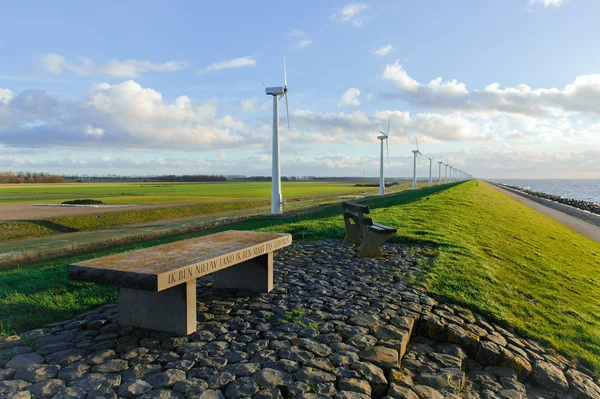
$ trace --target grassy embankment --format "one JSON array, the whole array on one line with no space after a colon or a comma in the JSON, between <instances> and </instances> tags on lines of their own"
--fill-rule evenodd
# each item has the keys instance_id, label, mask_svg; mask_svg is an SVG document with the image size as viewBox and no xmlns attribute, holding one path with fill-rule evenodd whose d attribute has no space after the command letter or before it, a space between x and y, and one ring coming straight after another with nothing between
<instances>
[{"instance_id":1,"label":"grassy embankment","mask_svg":"<svg viewBox=\"0 0 600 399\"><path fill-rule=\"evenodd\" d=\"M552 346L568 356L581 359L595 370L600 372L600 341L597 334L600 328L600 245L584 236L506 196L488 185L470 183L406 192L366 201L373 209L372 215L375 220L399 228L395 240L435 246L438 250L437 260L422 276L434 296L463 304L491 316L521 333ZM28 267L0 272L0 319L4 321L5 332L26 330L55 320L65 318L99 304L116 299L116 289L66 281L66 264L98 255L133 249L133 244L107 250L32 264ZM340 238L344 235L342 219L338 209L326 209L306 217L282 220L259 218L226 228L269 230L293 233L294 239ZM215 232L214 230L168 238L172 240ZM163 239L145 242L144 246L167 242Z\"/></svg>"}]
</instances>

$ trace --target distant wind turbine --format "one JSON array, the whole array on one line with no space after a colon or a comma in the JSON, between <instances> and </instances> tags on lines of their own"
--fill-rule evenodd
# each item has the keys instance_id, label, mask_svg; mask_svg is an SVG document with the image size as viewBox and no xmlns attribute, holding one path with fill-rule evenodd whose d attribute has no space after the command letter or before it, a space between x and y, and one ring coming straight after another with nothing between
<instances>
[{"instance_id":1,"label":"distant wind turbine","mask_svg":"<svg viewBox=\"0 0 600 399\"><path fill-rule=\"evenodd\" d=\"M389 148L388 143L390 124L391 121L388 121L388 125L387 132L380 131L381 134L377 138L381 140L380 161L380 174L379 191L379 195L383 196L385 193L384 166L383 147L384 139L386 143L386 148L388 159L389 157Z\"/></svg>"},{"instance_id":2,"label":"distant wind turbine","mask_svg":"<svg viewBox=\"0 0 600 399\"><path fill-rule=\"evenodd\" d=\"M443 164L443 159L441 153L440 156L440 161L438 162L439 166L438 177L438 185L441 185L441 167Z\"/></svg>"},{"instance_id":3,"label":"distant wind turbine","mask_svg":"<svg viewBox=\"0 0 600 399\"><path fill-rule=\"evenodd\" d=\"M419 150L418 144L418 140L417 136L415 136L416 146L416 150L412 150L414 158L413 173L413 183L412 188L414 191L417 187L417 156L422 154Z\"/></svg>"},{"instance_id":4,"label":"distant wind turbine","mask_svg":"<svg viewBox=\"0 0 600 399\"><path fill-rule=\"evenodd\" d=\"M429 187L433 186L432 185L432 161L435 159L432 157L430 157L428 158L430 162L429 163Z\"/></svg>"},{"instance_id":5,"label":"distant wind turbine","mask_svg":"<svg viewBox=\"0 0 600 399\"><path fill-rule=\"evenodd\" d=\"M285 96L287 121L288 123L288 131L290 130L290 126L288 100L288 93L286 69L285 49L283 52L283 61L284 83L283 87L270 87L266 88L266 94L273 96L273 129L272 152L272 178L271 213L274 215L278 215L282 213L282 203L281 186L280 165L279 126L279 99Z\"/></svg>"}]
</instances>

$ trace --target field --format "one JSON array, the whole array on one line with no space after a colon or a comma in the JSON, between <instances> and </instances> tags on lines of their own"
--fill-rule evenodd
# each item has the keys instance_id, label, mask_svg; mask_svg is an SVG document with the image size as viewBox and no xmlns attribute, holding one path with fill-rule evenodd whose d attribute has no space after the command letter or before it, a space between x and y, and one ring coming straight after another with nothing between
<instances>
[{"instance_id":1,"label":"field","mask_svg":"<svg viewBox=\"0 0 600 399\"><path fill-rule=\"evenodd\" d=\"M600 246L595 242L507 196L484 183L467 182L459 184L428 188L369 199L363 202L370 204L374 220L399 228L393 240L433 246L437 253L436 262L420 276L435 297L461 304L494 318L506 326L555 348L567 356L579 359L596 371L600 371L600 341L597 334L600 329ZM78 260L210 233L218 230L213 229L97 251L33 264L28 267L0 271L0 315L5 333L23 331L82 312L94 306L116 299L116 289L66 280L66 264ZM287 232L292 233L295 240L342 238L345 233L339 207L329 207L310 215L285 219L257 218L225 228Z\"/></svg>"},{"instance_id":2,"label":"field","mask_svg":"<svg viewBox=\"0 0 600 399\"><path fill-rule=\"evenodd\" d=\"M226 182L224 183L76 183L54 184L10 184L0 185L0 204L17 203L60 203L66 200L80 199L84 198L100 200L107 204L162 204L200 202L204 203L242 201L257 201L270 199L271 182ZM377 189L369 187L355 187L355 183L307 182L282 182L282 194L285 199L303 197L324 196L347 193L356 194L376 193Z\"/></svg>"}]
</instances>

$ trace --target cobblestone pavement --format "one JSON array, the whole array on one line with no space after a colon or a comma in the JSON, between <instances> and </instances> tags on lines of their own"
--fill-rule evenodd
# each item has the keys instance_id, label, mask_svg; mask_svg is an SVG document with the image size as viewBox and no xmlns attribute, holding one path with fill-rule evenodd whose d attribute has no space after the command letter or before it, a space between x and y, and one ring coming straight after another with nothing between
<instances>
[{"instance_id":1,"label":"cobblestone pavement","mask_svg":"<svg viewBox=\"0 0 600 399\"><path fill-rule=\"evenodd\" d=\"M415 399L434 398L600 398L597 376L532 342L516 336L493 323L458 306L439 303L407 279L432 260L432 249L395 244L385 245L386 259L360 259L356 248L344 246L337 241L298 242L276 254L276 288L269 294L253 295L249 293L211 290L210 277L198 280L198 330L187 338L117 325L118 310L115 305L107 305L73 319L57 323L0 341L0 398L214 398L328 398L355 399L389 397Z\"/></svg>"}]
</instances>

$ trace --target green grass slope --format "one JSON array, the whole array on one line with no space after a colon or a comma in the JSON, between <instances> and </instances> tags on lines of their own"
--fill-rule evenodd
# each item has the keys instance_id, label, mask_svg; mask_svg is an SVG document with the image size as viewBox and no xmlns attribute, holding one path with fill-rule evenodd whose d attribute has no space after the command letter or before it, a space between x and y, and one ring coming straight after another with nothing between
<instances>
[{"instance_id":1,"label":"green grass slope","mask_svg":"<svg viewBox=\"0 0 600 399\"><path fill-rule=\"evenodd\" d=\"M379 222L397 227L399 232L392 240L433 245L439 250L436 261L422 276L434 296L466 305L477 311L483 312L524 334L552 346L568 356L583 360L596 371L600 371L600 245L559 223L525 206L484 183L473 182L422 189L363 201L371 206L373 218ZM91 258L91 253L47 262L39 262L28 267L0 272L0 318L4 323L4 332L26 330L85 310L100 303L115 299L116 289L66 281L66 264L76 260ZM295 239L342 238L345 233L339 207L333 207L305 217L284 219L258 218L226 228L279 231L292 233ZM217 231L212 230L146 242L137 246L147 246ZM130 245L95 253L99 255L135 248Z\"/></svg>"}]
</instances>

